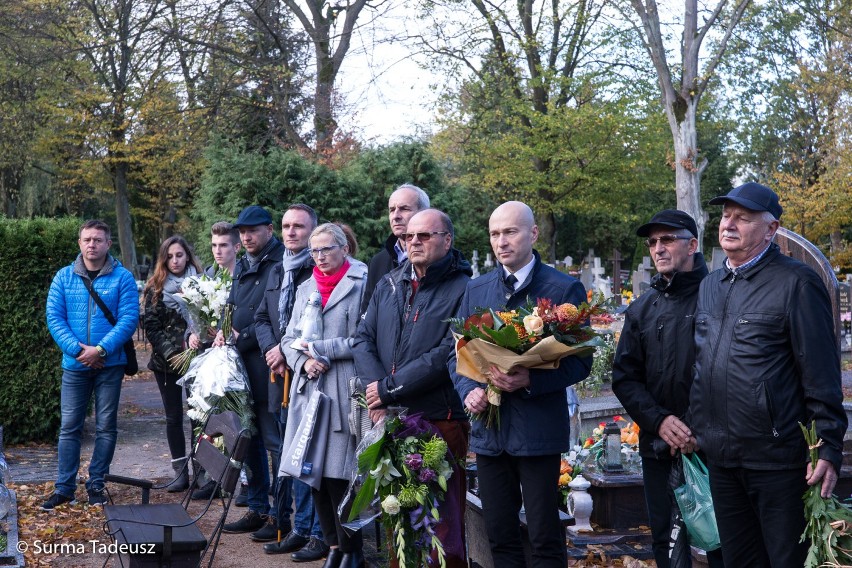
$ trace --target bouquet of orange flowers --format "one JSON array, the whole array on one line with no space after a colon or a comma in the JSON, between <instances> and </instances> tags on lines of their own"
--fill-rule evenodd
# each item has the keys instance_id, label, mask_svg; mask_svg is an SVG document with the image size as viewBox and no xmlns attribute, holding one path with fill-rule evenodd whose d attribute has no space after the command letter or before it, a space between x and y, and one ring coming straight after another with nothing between
<instances>
[{"instance_id":1,"label":"bouquet of orange flowers","mask_svg":"<svg viewBox=\"0 0 852 568\"><path fill-rule=\"evenodd\" d=\"M499 407L501 403L501 391L490 382L490 367L494 366L504 373L515 367L534 369L556 369L561 359L569 355L580 356L591 354L603 341L595 330L585 324L591 316L607 313L602 296L598 301L582 304L578 307L569 303L554 305L550 299L540 298L533 304L528 300L527 305L513 310L497 311L490 309L478 310L466 319L454 318L450 320L456 342L457 373L486 385L489 406L485 414L486 426L499 425Z\"/></svg>"}]
</instances>

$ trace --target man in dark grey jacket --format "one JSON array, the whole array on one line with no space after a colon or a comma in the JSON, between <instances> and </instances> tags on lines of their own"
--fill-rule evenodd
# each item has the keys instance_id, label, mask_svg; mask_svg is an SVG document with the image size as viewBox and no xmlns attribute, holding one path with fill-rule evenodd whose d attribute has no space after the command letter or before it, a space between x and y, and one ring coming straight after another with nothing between
<instances>
[{"instance_id":1,"label":"man in dark grey jacket","mask_svg":"<svg viewBox=\"0 0 852 568\"><path fill-rule=\"evenodd\" d=\"M685 420L694 365L694 318L699 285L708 272L703 256L698 250L696 222L687 213L677 210L662 210L636 231L637 236L644 237L658 272L651 281L651 288L629 306L619 341L613 366L613 390L632 419L640 426L639 447L642 463L645 496L651 530L654 555L658 568L669 568L670 552L672 508L676 506L669 483L673 455L678 451L689 453L694 450L695 440ZM721 552L714 551L707 554L711 566L722 566Z\"/></svg>"},{"instance_id":2,"label":"man in dark grey jacket","mask_svg":"<svg viewBox=\"0 0 852 568\"><path fill-rule=\"evenodd\" d=\"M366 399L374 421L384 414L386 405L406 406L410 413L423 413L423 417L438 428L456 459L462 464L467 454L470 426L449 375L446 360L453 347L448 320L455 314L472 271L460 252L453 248L453 227L448 215L434 209L427 209L412 216L403 235L408 247L408 261L382 278L376 288L363 320L359 326L353 350L358 374L366 389ZM441 511L441 522L434 528L443 545L448 568L468 566L464 544L465 473L457 462Z\"/></svg>"},{"instance_id":3,"label":"man in dark grey jacket","mask_svg":"<svg viewBox=\"0 0 852 568\"><path fill-rule=\"evenodd\" d=\"M389 198L388 205L388 219L392 233L387 239L380 250L368 261L368 276L361 307L362 314L366 312L371 297L375 288L384 275L397 268L407 259L405 243L401 238L411 217L419 211L429 208L430 204L428 195L420 188L411 184L403 184L396 188Z\"/></svg>"},{"instance_id":4,"label":"man in dark grey jacket","mask_svg":"<svg viewBox=\"0 0 852 568\"><path fill-rule=\"evenodd\" d=\"M273 471L277 472L281 441L277 417L269 412L269 368L258 343L255 320L255 313L261 303L269 275L275 265L281 262L285 249L283 245L274 235L271 215L260 206L253 205L242 210L233 226L239 230L242 244L247 254L238 261L243 266L235 271L238 275L233 282L229 300L235 307L233 315L233 334L236 346L246 367L252 395L255 420L258 432L253 436L246 461L247 470L251 472L248 485L249 493L248 504L249 510L243 518L225 525L223 530L227 533L244 533L256 531L263 527L270 512L268 494L270 483L267 451L272 455ZM221 332L213 344L223 344Z\"/></svg>"},{"instance_id":5,"label":"man in dark grey jacket","mask_svg":"<svg viewBox=\"0 0 852 568\"><path fill-rule=\"evenodd\" d=\"M772 242L782 211L777 195L768 187L749 182L709 202L724 205L718 239L727 257L725 265L705 278L700 287L696 316L696 372L690 398L689 423L708 459L711 487L725 564L729 566L800 568L804 563L808 542L798 543L805 526L802 496L808 485L822 484L821 496L829 497L836 483L841 464L843 439L848 424L842 405L840 361L829 295L818 275L806 265L782 254ZM814 423L822 445L818 448L819 460L814 469L808 462L808 449L798 425Z\"/></svg>"}]
</instances>

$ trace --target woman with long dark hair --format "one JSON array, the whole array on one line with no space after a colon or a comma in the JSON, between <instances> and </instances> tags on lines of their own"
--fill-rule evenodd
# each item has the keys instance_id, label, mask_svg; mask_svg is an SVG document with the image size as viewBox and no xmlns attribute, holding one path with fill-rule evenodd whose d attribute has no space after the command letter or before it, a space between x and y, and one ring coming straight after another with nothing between
<instances>
[{"instance_id":1,"label":"woman with long dark hair","mask_svg":"<svg viewBox=\"0 0 852 568\"><path fill-rule=\"evenodd\" d=\"M154 374L163 402L166 419L166 434L172 460L172 466L178 477L168 488L169 492L184 491L188 486L188 476L186 442L183 423L183 388L176 383L181 377L170 363L169 359L182 352L187 324L182 315L176 295L180 292L184 279L201 273L201 265L192 248L182 236L175 235L165 240L160 246L153 274L146 284L143 295L144 309L143 323L147 338L153 347L148 367Z\"/></svg>"}]
</instances>

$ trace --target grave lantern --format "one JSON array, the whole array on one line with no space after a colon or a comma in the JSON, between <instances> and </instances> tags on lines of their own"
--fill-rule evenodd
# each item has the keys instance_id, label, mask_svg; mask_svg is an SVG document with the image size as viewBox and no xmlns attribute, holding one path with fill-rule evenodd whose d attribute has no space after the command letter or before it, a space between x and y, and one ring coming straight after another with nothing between
<instances>
[{"instance_id":1,"label":"grave lantern","mask_svg":"<svg viewBox=\"0 0 852 568\"><path fill-rule=\"evenodd\" d=\"M607 422L603 431L604 440L603 453L603 467L604 471L610 473L623 471L623 467L621 461L621 430L616 422Z\"/></svg>"}]
</instances>

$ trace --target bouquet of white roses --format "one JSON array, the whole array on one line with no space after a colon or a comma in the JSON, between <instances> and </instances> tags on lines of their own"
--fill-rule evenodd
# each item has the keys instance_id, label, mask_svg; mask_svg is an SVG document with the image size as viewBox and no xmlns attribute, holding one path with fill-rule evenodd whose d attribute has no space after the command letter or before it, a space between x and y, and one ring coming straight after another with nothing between
<instances>
[{"instance_id":1,"label":"bouquet of white roses","mask_svg":"<svg viewBox=\"0 0 852 568\"><path fill-rule=\"evenodd\" d=\"M180 305L181 313L188 325L191 332L201 339L205 338L218 328L229 296L232 283L232 278L228 270L222 269L213 278L205 274L188 277L184 281L181 288L181 293L176 296ZM197 349L189 348L168 360L179 374L186 373L192 360L197 354Z\"/></svg>"}]
</instances>

